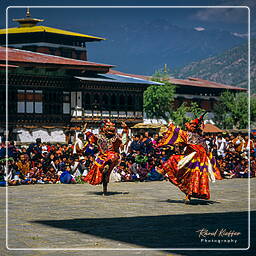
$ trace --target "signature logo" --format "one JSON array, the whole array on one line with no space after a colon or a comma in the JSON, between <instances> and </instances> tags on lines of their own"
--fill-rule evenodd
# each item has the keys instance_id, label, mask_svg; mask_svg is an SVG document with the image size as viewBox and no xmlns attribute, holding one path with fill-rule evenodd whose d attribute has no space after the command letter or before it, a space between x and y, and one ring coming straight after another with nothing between
<instances>
[{"instance_id":1,"label":"signature logo","mask_svg":"<svg viewBox=\"0 0 256 256\"><path fill-rule=\"evenodd\" d=\"M237 239L241 234L242 233L234 230L229 230L224 228L213 230L209 230L205 228L203 228L195 232L198 233L198 237L199 237L202 243L237 243L238 241Z\"/></svg>"}]
</instances>

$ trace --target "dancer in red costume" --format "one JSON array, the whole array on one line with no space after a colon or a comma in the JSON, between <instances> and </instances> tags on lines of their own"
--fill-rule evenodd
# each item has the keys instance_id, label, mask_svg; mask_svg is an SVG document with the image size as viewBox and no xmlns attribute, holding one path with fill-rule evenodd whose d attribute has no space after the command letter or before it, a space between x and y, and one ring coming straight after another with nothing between
<instances>
[{"instance_id":1,"label":"dancer in red costume","mask_svg":"<svg viewBox=\"0 0 256 256\"><path fill-rule=\"evenodd\" d=\"M122 143L121 139L117 133L116 134L116 129L114 124L109 120L105 120L102 124L100 130L100 134L97 136L90 132L85 133L89 141L94 144L97 144L99 150L99 154L98 154L92 167L88 174L83 180L93 185L103 184L103 195L107 195L107 187L109 182L109 178L112 170L118 163L120 155L119 153L119 149Z\"/></svg>"},{"instance_id":2,"label":"dancer in red costume","mask_svg":"<svg viewBox=\"0 0 256 256\"><path fill-rule=\"evenodd\" d=\"M164 163L160 172L164 175L167 174L168 178L174 185L178 186L181 191L185 193L186 196L184 202L189 204L191 197L203 199L210 199L209 180L213 182L217 179L222 179L216 162L211 153L208 152L206 144L201 135L202 135L201 125L203 125L203 114L201 117L191 121L191 122L185 124L186 130L185 132L172 124L169 125L168 129L163 138L159 143L158 147L177 144L181 146L183 154L173 155Z\"/></svg>"}]
</instances>

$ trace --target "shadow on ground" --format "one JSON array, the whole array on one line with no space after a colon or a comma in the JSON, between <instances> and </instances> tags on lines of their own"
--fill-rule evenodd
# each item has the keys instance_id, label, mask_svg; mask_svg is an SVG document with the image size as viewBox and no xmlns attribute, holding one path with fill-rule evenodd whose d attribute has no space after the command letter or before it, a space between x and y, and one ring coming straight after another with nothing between
<instances>
[{"instance_id":1,"label":"shadow on ground","mask_svg":"<svg viewBox=\"0 0 256 256\"><path fill-rule=\"evenodd\" d=\"M112 195L116 195L129 194L129 192L107 192L106 196L107 195L108 196ZM103 195L103 192L102 192L91 191L87 192L87 194L99 195Z\"/></svg>"},{"instance_id":2,"label":"shadow on ground","mask_svg":"<svg viewBox=\"0 0 256 256\"><path fill-rule=\"evenodd\" d=\"M206 205L219 204L220 202L209 200L208 200L192 199L189 204L190 205ZM180 204L178 203L184 204L184 200L180 200L166 199L168 200L160 201L161 202L176 203L177 203Z\"/></svg>"},{"instance_id":3,"label":"shadow on ground","mask_svg":"<svg viewBox=\"0 0 256 256\"><path fill-rule=\"evenodd\" d=\"M75 231L82 233L99 237L127 243L148 248L246 248L248 245L248 212L229 212L225 213L186 214L182 215L170 215L131 217L107 218L92 218L49 220L34 221L34 223L38 223L56 228ZM227 231L234 231L242 233L238 236L229 237L225 236L206 236L208 240L212 239L217 240L224 240L232 239L238 242L223 243L213 242L202 242L197 231L204 228L211 232L218 230L225 229ZM184 255L200 255L198 251L196 254L189 254L185 251Z\"/></svg>"}]
</instances>

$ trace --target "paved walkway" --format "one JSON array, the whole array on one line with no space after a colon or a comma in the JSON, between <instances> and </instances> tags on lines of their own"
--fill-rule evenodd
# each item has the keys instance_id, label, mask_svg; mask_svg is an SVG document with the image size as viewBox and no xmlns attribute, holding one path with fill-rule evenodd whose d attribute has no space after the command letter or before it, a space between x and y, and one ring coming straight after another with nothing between
<instances>
[{"instance_id":1,"label":"paved walkway","mask_svg":"<svg viewBox=\"0 0 256 256\"><path fill-rule=\"evenodd\" d=\"M192 205L184 205L182 201L183 195L177 188L168 182L111 183L109 186L110 196L101 196L101 186L92 186L87 184L71 185L56 184L9 187L8 192L9 205L8 210L9 219L8 232L8 245L10 249L21 248L42 248L79 249L88 248L92 251L67 251L10 250L2 249L0 255L112 255L205 255L206 251L162 250L167 248L246 248L248 244L248 179L234 179L232 180L224 180L211 184L211 201L194 200ZM255 192L256 178L251 180L251 198L253 215L255 219L256 199ZM108 251L92 250L90 249L110 248L130 249L121 251ZM207 234L204 240L197 230L207 229L211 234ZM206 255L223 255L223 251L208 251ZM5 234L1 231L1 248L5 246ZM233 251L229 255L246 255L247 252ZM5 205L1 204L1 219L4 221ZM2 203L5 198L5 188L0 188ZM225 232L232 231L241 232L230 237ZM154 251L138 250L142 249L159 248ZM5 223L1 222L1 230L5 231Z\"/></svg>"}]
</instances>

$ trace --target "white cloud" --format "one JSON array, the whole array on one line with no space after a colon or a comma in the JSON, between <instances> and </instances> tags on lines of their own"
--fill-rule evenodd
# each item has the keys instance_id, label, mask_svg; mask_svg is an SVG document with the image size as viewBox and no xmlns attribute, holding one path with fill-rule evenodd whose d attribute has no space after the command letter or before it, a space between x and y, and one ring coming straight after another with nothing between
<instances>
[{"instance_id":1,"label":"white cloud","mask_svg":"<svg viewBox=\"0 0 256 256\"><path fill-rule=\"evenodd\" d=\"M194 30L199 31L204 31L206 29L203 27L194 27Z\"/></svg>"},{"instance_id":2,"label":"white cloud","mask_svg":"<svg viewBox=\"0 0 256 256\"><path fill-rule=\"evenodd\" d=\"M209 8L207 9L202 9L196 12L192 17L197 20L199 20L205 22L212 22L220 21L218 22L237 23L247 23L248 19L248 10L245 8Z\"/></svg>"},{"instance_id":3,"label":"white cloud","mask_svg":"<svg viewBox=\"0 0 256 256\"><path fill-rule=\"evenodd\" d=\"M230 34L232 34L232 35L242 38L247 38L248 36L248 34L247 33L243 34L235 32Z\"/></svg>"}]
</instances>

